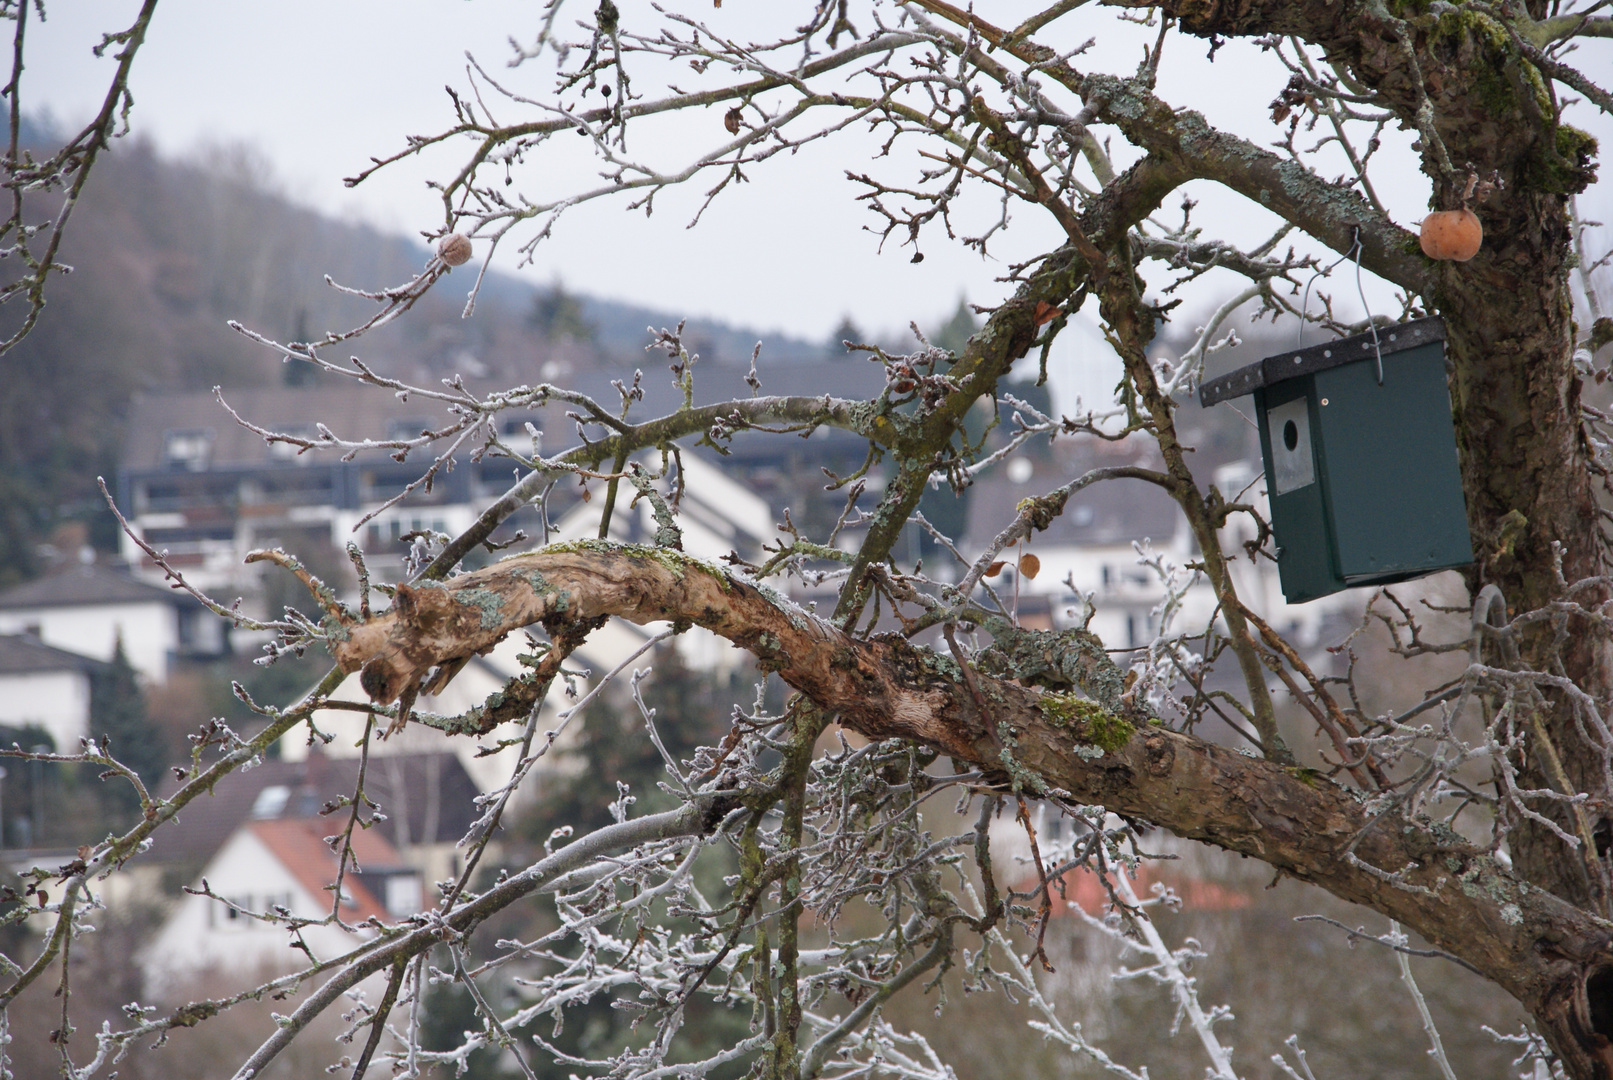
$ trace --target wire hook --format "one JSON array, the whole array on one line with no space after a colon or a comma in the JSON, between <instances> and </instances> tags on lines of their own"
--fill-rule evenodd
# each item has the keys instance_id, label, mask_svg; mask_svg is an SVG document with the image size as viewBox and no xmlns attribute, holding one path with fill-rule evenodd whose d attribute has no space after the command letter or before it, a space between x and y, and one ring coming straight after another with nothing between
<instances>
[{"instance_id":1,"label":"wire hook","mask_svg":"<svg viewBox=\"0 0 1613 1080\"><path fill-rule=\"evenodd\" d=\"M1361 259L1362 247L1360 226L1356 224L1353 228L1353 240L1350 255L1354 260L1356 272L1356 283L1359 297L1367 316L1368 325L1372 335L1376 364L1377 383L1381 387L1384 381L1381 346L1374 316L1366 299L1361 279Z\"/></svg>"}]
</instances>

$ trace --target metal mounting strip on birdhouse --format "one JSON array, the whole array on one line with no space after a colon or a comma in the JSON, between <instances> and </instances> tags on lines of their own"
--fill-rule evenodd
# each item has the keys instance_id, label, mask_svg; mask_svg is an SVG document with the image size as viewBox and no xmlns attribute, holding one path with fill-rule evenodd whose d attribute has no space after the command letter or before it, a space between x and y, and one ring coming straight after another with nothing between
<instances>
[{"instance_id":1,"label":"metal mounting strip on birdhouse","mask_svg":"<svg viewBox=\"0 0 1613 1080\"><path fill-rule=\"evenodd\" d=\"M1389 584L1472 563L1473 559L1446 378L1443 323L1436 317L1404 323L1332 342L1284 352L1202 384L1199 397L1204 406L1248 394L1254 395L1281 585L1290 603L1315 599L1350 587Z\"/></svg>"}]
</instances>

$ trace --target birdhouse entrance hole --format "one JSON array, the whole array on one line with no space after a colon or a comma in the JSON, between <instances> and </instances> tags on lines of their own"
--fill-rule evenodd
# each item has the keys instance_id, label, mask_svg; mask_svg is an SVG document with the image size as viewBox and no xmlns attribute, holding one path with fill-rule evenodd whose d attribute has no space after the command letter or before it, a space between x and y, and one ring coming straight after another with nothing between
<instances>
[{"instance_id":1,"label":"birdhouse entrance hole","mask_svg":"<svg viewBox=\"0 0 1613 1080\"><path fill-rule=\"evenodd\" d=\"M1273 470L1272 481L1277 493L1285 493L1315 482L1314 456L1312 449L1308 408L1305 398L1298 398L1267 410L1267 428L1281 432L1280 443L1273 448L1272 459Z\"/></svg>"}]
</instances>

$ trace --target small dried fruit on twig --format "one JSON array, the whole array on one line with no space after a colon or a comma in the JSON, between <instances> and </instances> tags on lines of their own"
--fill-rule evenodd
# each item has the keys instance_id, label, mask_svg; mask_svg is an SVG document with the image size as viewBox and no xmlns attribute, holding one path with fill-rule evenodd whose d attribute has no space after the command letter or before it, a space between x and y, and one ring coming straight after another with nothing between
<instances>
[{"instance_id":1,"label":"small dried fruit on twig","mask_svg":"<svg viewBox=\"0 0 1613 1080\"><path fill-rule=\"evenodd\" d=\"M733 107L725 114L724 121L724 125L727 131L731 134L737 135L740 129L742 118L742 113L739 107Z\"/></svg>"},{"instance_id":2,"label":"small dried fruit on twig","mask_svg":"<svg viewBox=\"0 0 1613 1080\"><path fill-rule=\"evenodd\" d=\"M1018 561L1019 572L1025 579L1034 579L1040 571L1040 561L1038 556L1033 553L1025 553Z\"/></svg>"},{"instance_id":3,"label":"small dried fruit on twig","mask_svg":"<svg viewBox=\"0 0 1613 1080\"><path fill-rule=\"evenodd\" d=\"M447 266L459 266L469 261L473 253L472 244L468 237L458 233L452 233L440 238L437 247L437 254Z\"/></svg>"}]
</instances>

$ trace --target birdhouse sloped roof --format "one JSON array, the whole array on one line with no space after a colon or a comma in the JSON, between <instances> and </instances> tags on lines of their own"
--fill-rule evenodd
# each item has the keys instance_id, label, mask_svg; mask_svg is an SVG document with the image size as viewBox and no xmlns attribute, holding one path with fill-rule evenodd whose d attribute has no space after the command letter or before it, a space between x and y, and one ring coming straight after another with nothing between
<instances>
[{"instance_id":1,"label":"birdhouse sloped roof","mask_svg":"<svg viewBox=\"0 0 1613 1080\"><path fill-rule=\"evenodd\" d=\"M1439 317L1434 316L1394 325L1374 328L1364 333L1307 347L1285 351L1203 383L1199 391L1200 402L1204 407L1251 393L1262 387L1308 374L1400 352L1445 339L1444 323Z\"/></svg>"}]
</instances>

